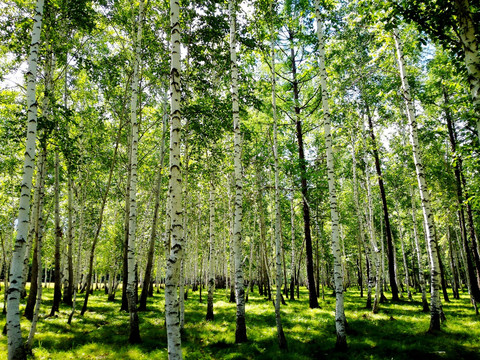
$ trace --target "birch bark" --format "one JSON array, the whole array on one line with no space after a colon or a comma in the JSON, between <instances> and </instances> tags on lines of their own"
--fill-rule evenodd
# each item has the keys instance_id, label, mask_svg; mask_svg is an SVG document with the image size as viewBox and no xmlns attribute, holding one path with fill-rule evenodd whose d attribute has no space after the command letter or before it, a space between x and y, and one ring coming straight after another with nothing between
<instances>
[{"instance_id":1,"label":"birch bark","mask_svg":"<svg viewBox=\"0 0 480 360\"><path fill-rule=\"evenodd\" d=\"M27 80L27 136L20 197L19 210L17 221L17 231L16 238L9 275L10 283L7 300L7 314L6 321L7 329L8 359L22 359L26 358L25 350L21 333L19 304L20 304L24 257L25 257L25 245L28 234L31 191L36 148L37 122L36 82L38 57L44 5L44 0L37 0L36 4L30 49L28 61Z\"/></svg>"},{"instance_id":2,"label":"birch bark","mask_svg":"<svg viewBox=\"0 0 480 360\"><path fill-rule=\"evenodd\" d=\"M331 119L330 121L329 93L327 87L327 74L325 66L325 48L323 30L323 24L321 20L320 7L319 0L315 0L317 32L319 47L319 62L320 82L322 94L322 100L325 140L326 148L328 181L332 228L332 251L334 258L334 276L336 300L335 321L337 338L336 345L336 349L347 349L346 326L346 321L344 311L344 305L342 261L339 237L339 224L335 183L334 162L332 150Z\"/></svg>"},{"instance_id":3,"label":"birch bark","mask_svg":"<svg viewBox=\"0 0 480 360\"><path fill-rule=\"evenodd\" d=\"M182 179L180 158L181 136L181 115L180 100L181 96L180 85L181 57L181 40L179 16L180 12L180 5L178 0L170 0L170 22L171 36L170 41L171 57L170 80L170 125L169 196L168 200L169 214L167 221L170 226L167 253L165 287L165 302L168 355L170 360L182 359L179 313L177 290L179 283L183 244L183 219L182 196Z\"/></svg>"},{"instance_id":4,"label":"birch bark","mask_svg":"<svg viewBox=\"0 0 480 360\"><path fill-rule=\"evenodd\" d=\"M422 207L425 224L425 233L430 261L431 273L431 315L429 332L440 330L441 301L439 294L440 285L439 266L436 241L434 237L433 221L431 212L430 201L430 196L427 189L422 160L420 156L420 150L417 132L417 124L408 82L406 75L405 64L401 40L399 36L398 29L394 28L393 32L397 54L397 58L402 86L402 90L407 111L407 115L410 127L410 140L412 145L413 155L420 195L422 203Z\"/></svg>"},{"instance_id":5,"label":"birch bark","mask_svg":"<svg viewBox=\"0 0 480 360\"><path fill-rule=\"evenodd\" d=\"M131 175L129 199L130 203L129 222L128 253L128 270L127 293L128 304L130 324L129 341L132 344L141 343L139 328L139 322L137 308L137 283L136 274L137 270L136 255L136 238L137 216L137 196L136 192L138 175L137 176L138 161L137 159L139 138L138 133L138 114L137 116L140 79L141 47L143 26L144 8L144 1L140 0L137 27L137 31L134 49L135 56L134 65L134 70L132 84L131 113L130 119L132 135L131 150Z\"/></svg>"},{"instance_id":6,"label":"birch bark","mask_svg":"<svg viewBox=\"0 0 480 360\"><path fill-rule=\"evenodd\" d=\"M236 0L229 0L230 28L230 46L231 68L231 82L232 108L234 135L234 150L235 194L235 203L233 239L234 250L235 276L235 297L237 310L236 311L236 322L235 343L242 343L247 341L246 325L245 320L245 295L243 270L242 251L241 247L242 243L243 192L242 175L242 164L241 160L242 150L238 97L238 79L237 56L236 49L237 45L236 38Z\"/></svg>"}]
</instances>

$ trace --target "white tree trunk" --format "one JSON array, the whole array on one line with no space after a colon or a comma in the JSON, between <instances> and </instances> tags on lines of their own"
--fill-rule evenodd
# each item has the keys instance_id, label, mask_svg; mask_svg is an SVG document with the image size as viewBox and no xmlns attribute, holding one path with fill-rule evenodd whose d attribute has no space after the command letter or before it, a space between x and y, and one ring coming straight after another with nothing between
<instances>
[{"instance_id":1,"label":"white tree trunk","mask_svg":"<svg viewBox=\"0 0 480 360\"><path fill-rule=\"evenodd\" d=\"M180 31L180 6L178 0L170 0L171 54L170 87L170 109L171 113L170 140L170 157L169 195L168 199L170 224L168 251L166 262L165 299L168 354L170 360L182 359L181 341L179 321L179 306L177 292L179 282L183 243L183 218L182 195L182 180L180 156L181 140L181 117L180 100L181 96L180 81L181 62Z\"/></svg>"},{"instance_id":2,"label":"white tree trunk","mask_svg":"<svg viewBox=\"0 0 480 360\"><path fill-rule=\"evenodd\" d=\"M319 62L320 82L322 94L322 101L325 139L327 162L327 169L329 192L329 198L331 214L332 242L332 251L334 258L334 276L336 300L335 319L337 339L336 346L339 350L347 348L346 329L346 321L344 311L344 297L342 263L342 259L339 238L339 224L335 183L334 163L332 149L332 142L330 112L329 103L329 93L327 87L327 74L325 66L325 47L323 35L323 25L321 21L320 8L319 0L315 1L316 14L317 34L319 46Z\"/></svg>"},{"instance_id":3,"label":"white tree trunk","mask_svg":"<svg viewBox=\"0 0 480 360\"><path fill-rule=\"evenodd\" d=\"M277 331L277 335L280 349L287 349L287 344L282 325L280 312L281 294L281 289L283 280L282 273L282 255L281 250L282 246L281 229L280 193L279 184L279 168L277 134L277 119L276 96L275 62L275 47L273 25L270 33L272 37L271 44L272 72L272 100L273 122L273 143L274 161L275 183L275 247L276 269L276 289L275 312Z\"/></svg>"},{"instance_id":4,"label":"white tree trunk","mask_svg":"<svg viewBox=\"0 0 480 360\"><path fill-rule=\"evenodd\" d=\"M426 184L425 173L424 175L423 164L420 155L420 148L418 140L417 125L414 109L406 74L401 40L399 36L398 30L394 28L394 36L397 53L397 57L402 85L403 96L404 96L410 128L410 139L412 147L415 166L420 195L425 224L425 233L430 261L431 273L431 314L430 327L429 331L435 331L440 329L441 302L439 293L440 285L439 263L437 253L437 246L433 231L433 224L430 203L430 198Z\"/></svg>"},{"instance_id":5,"label":"white tree trunk","mask_svg":"<svg viewBox=\"0 0 480 360\"><path fill-rule=\"evenodd\" d=\"M25 255L25 245L28 234L31 191L36 147L37 119L36 85L37 63L42 23L44 0L37 0L36 5L28 63L27 78L27 134L25 154L18 216L17 221L17 231L15 245L12 257L12 261L9 274L10 284L8 291L7 306L7 316L6 323L7 327L8 359L24 359L26 356L21 331L19 306L21 294L23 267Z\"/></svg>"},{"instance_id":6,"label":"white tree trunk","mask_svg":"<svg viewBox=\"0 0 480 360\"><path fill-rule=\"evenodd\" d=\"M137 113L140 77L139 71L141 60L141 48L143 24L144 1L140 0L137 27L137 32L134 49L135 54L133 79L132 81L131 116L130 120L131 122L132 139L131 146L131 171L129 201L130 201L129 218L129 230L127 254L128 269L127 288L127 294L130 324L129 342L134 344L140 342L139 324L136 301L137 297L136 290L136 272L137 268L135 252L136 248L137 207L136 190L138 176L137 171L138 162L137 158L139 137L138 136L138 118Z\"/></svg>"},{"instance_id":7,"label":"white tree trunk","mask_svg":"<svg viewBox=\"0 0 480 360\"><path fill-rule=\"evenodd\" d=\"M235 295L237 308L236 315L236 322L235 343L242 343L247 341L245 318L245 295L241 244L242 244L243 191L242 178L242 164L241 160L242 148L242 138L240 124L238 97L238 73L236 47L236 0L229 0L230 28L230 45L231 67L231 83L232 105L234 136L234 154L235 188L235 202L233 239L235 271Z\"/></svg>"}]
</instances>

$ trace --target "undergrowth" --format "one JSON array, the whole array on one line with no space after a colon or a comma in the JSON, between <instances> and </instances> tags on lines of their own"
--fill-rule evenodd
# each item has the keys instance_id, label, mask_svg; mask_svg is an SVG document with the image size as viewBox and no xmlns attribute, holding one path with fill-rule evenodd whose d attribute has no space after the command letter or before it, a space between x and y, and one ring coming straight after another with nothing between
<instances>
[{"instance_id":1,"label":"undergrowth","mask_svg":"<svg viewBox=\"0 0 480 360\"><path fill-rule=\"evenodd\" d=\"M185 305L185 326L181 337L184 359L283 359L287 360L326 359L480 359L480 317L475 315L467 294L462 294L461 300L452 300L442 306L447 319L439 333L433 335L427 333L429 325L429 313L422 313L420 294L415 295L413 301L389 302L382 304L379 314L374 314L365 308L365 298L361 298L359 291L351 290L346 291L345 308L348 325L348 349L345 353L335 351L334 313L335 299L332 295L319 300L320 309L308 309L308 291L301 288L300 300L290 301L281 309L283 325L288 344L288 351L281 351L277 345L276 328L273 303L256 293L250 294L246 307L246 318L248 342L244 344L234 344L235 335L235 303L228 303L228 294L223 289L216 289L213 322L206 322L206 291L203 303L199 303L199 294L190 290ZM128 314L120 311L119 292L114 302L108 302L103 291L97 290L89 299L89 310L82 318L77 310L71 325L66 324L71 309L61 304L60 312L54 317L42 316L38 324L33 349L34 359L167 359L167 350L163 293L155 293L148 303L148 311L139 313L142 344L128 345ZM53 291L52 287L45 289L41 313L48 314L52 303ZM0 360L7 357L6 336L2 335L0 346ZM22 318L22 334L27 335L31 322ZM83 304L83 295L79 295L77 309ZM0 318L2 327L5 323L5 314Z\"/></svg>"}]
</instances>

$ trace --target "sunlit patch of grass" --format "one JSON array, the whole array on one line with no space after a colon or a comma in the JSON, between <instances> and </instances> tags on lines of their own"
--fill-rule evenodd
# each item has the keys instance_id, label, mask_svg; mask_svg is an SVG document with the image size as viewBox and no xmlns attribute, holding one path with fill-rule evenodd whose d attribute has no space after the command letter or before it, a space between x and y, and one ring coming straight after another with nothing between
<instances>
[{"instance_id":1,"label":"sunlit patch of grass","mask_svg":"<svg viewBox=\"0 0 480 360\"><path fill-rule=\"evenodd\" d=\"M244 344L235 344L235 304L228 302L227 291L216 289L214 309L215 319L210 322L205 321L206 301L199 303L198 293L189 292L189 297L185 304L185 327L182 334L182 346L185 359L282 359L289 360L324 359L458 359L462 358L475 359L480 352L480 317L475 316L467 294L462 294L462 299L442 304L447 319L438 335L427 334L430 318L429 313L421 313L421 294L414 294L413 301L404 300L394 303L389 301L382 304L379 314L373 314L365 308L366 297L361 298L359 292L350 289L345 294L345 311L348 323L348 340L349 350L345 353L337 353L334 348L336 338L334 321L335 297L326 294L325 299L319 299L320 309L308 309L308 291L302 287L300 300L289 301L281 309L282 321L289 348L287 353L278 349L274 308L272 303L256 292L250 294L246 307L246 318L248 342ZM79 317L79 309L83 302L83 293L79 296L76 315L71 325L66 324L70 308L61 305L60 312L54 317L40 317L33 352L35 359L130 359L134 360L153 359L167 359L167 350L163 294L156 294L148 303L148 311L139 313L142 343L134 346L128 344L128 314L120 311L120 300L108 302L103 291L96 291L90 298L88 311L83 317ZM53 288L45 289L41 314L48 314L52 303ZM0 359L6 358L7 348L4 335L0 345ZM22 328L25 336L30 325L29 321L22 319Z\"/></svg>"}]
</instances>

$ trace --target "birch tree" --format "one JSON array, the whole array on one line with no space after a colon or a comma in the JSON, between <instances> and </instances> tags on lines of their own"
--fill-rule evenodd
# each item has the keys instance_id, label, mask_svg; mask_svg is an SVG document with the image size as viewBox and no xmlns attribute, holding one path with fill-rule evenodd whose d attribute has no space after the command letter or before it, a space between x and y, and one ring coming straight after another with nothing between
<instances>
[{"instance_id":1,"label":"birch tree","mask_svg":"<svg viewBox=\"0 0 480 360\"><path fill-rule=\"evenodd\" d=\"M431 302L430 307L431 315L429 332L440 330L440 325L441 303L439 292L440 286L440 280L439 265L436 240L434 236L433 222L430 201L430 196L428 192L424 171L423 164L420 154L420 146L418 141L417 124L405 68L405 63L401 40L399 34L398 29L394 27L393 32L400 75L402 86L402 91L407 112L407 117L409 122L410 138L413 152L413 156L422 206L425 225L425 234L430 261L431 279Z\"/></svg>"},{"instance_id":2,"label":"birch tree","mask_svg":"<svg viewBox=\"0 0 480 360\"><path fill-rule=\"evenodd\" d=\"M170 29L171 33L170 42L171 59L170 70L170 147L169 169L168 222L170 227L167 254L165 286L165 308L168 354L170 360L182 359L179 311L177 288L180 278L180 270L183 247L183 219L182 196L182 180L180 156L181 138L181 112L180 103L181 95L180 82L181 60L180 48L181 38L179 17L180 13L180 5L178 0L170 0Z\"/></svg>"},{"instance_id":3,"label":"birch tree","mask_svg":"<svg viewBox=\"0 0 480 360\"><path fill-rule=\"evenodd\" d=\"M141 49L144 11L144 1L140 0L138 17L136 38L134 43L135 51L134 70L132 84L131 112L130 116L131 132L131 167L130 190L129 196L130 200L129 225L128 250L128 272L127 293L130 322L129 342L133 344L141 342L139 327L139 322L137 308L137 297L136 274L137 270L136 255L136 239L137 217L137 174L138 162L137 158L139 137L138 134L138 117L137 113L140 77L139 71L141 60Z\"/></svg>"},{"instance_id":4,"label":"birch tree","mask_svg":"<svg viewBox=\"0 0 480 360\"><path fill-rule=\"evenodd\" d=\"M242 254L241 248L242 242L243 193L242 176L242 166L241 159L242 151L238 96L238 80L236 29L236 0L229 0L230 28L230 44L231 78L232 110L233 119L234 139L235 197L234 210L233 242L234 252L235 276L235 297L237 309L236 312L236 322L235 343L242 343L247 341L246 325L245 320L245 297Z\"/></svg>"},{"instance_id":5,"label":"birch tree","mask_svg":"<svg viewBox=\"0 0 480 360\"><path fill-rule=\"evenodd\" d=\"M7 306L7 328L8 358L9 360L26 358L25 350L21 333L19 304L20 304L23 269L26 243L28 233L31 191L36 148L37 122L37 112L36 89L37 64L39 52L40 39L42 24L44 0L37 0L35 8L34 20L28 61L27 80L27 133L25 154L21 187L21 191L19 209L17 221L17 231L14 250L12 256L9 278L10 284L8 291Z\"/></svg>"},{"instance_id":6,"label":"birch tree","mask_svg":"<svg viewBox=\"0 0 480 360\"><path fill-rule=\"evenodd\" d=\"M332 150L331 119L330 121L329 93L327 86L327 74L325 66L325 48L323 32L323 25L321 17L319 0L315 0L315 5L317 29L317 34L319 46L319 62L320 82L322 94L323 119L324 123L325 140L327 161L327 169L330 207L331 212L332 230L332 251L334 258L334 278L336 299L335 320L337 338L336 345L336 349L346 349L347 345L346 330L346 320L344 312L344 305L342 259L340 246L339 233L339 224L335 183L334 162Z\"/></svg>"}]
</instances>

